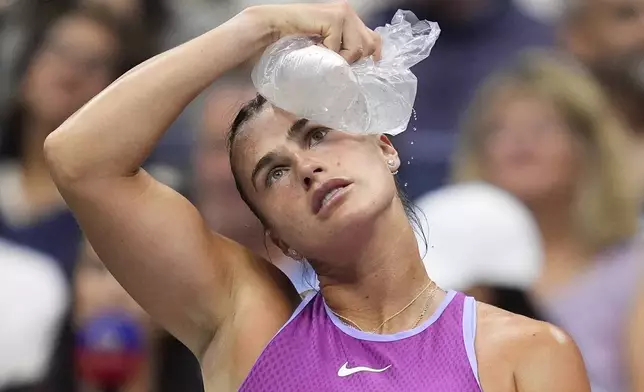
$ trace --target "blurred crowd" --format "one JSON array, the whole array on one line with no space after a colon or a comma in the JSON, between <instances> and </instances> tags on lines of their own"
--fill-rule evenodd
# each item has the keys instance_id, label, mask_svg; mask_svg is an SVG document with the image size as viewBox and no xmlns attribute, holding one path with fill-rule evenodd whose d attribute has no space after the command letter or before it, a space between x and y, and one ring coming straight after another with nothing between
<instances>
[{"instance_id":1,"label":"blurred crowd","mask_svg":"<svg viewBox=\"0 0 644 392\"><path fill-rule=\"evenodd\" d=\"M581 348L594 392L644 392L644 237L641 229L644 189L644 0L349 0L372 28L386 24L398 8L411 9L419 18L437 21L443 31L430 57L412 69L419 79L415 115L407 131L393 138L404 163L397 178L424 214L418 243L430 275L444 288L461 290L510 311L554 323L569 332ZM198 362L182 344L156 326L110 275L87 242L49 176L42 150L45 137L89 100L126 71L158 53L217 26L247 6L290 1L227 0L0 0L0 391L97 391L142 392L203 390ZM260 224L239 197L230 170L224 136L236 111L255 94L246 67L220 79L191 105L171 128L145 165L149 172L193 201L212 228L272 260L290 276L300 292L315 288L316 277L310 269L292 261L268 244ZM107 345L128 358L128 369L117 369L112 358L94 355L95 347ZM119 380L107 388L105 380Z\"/></svg>"}]
</instances>

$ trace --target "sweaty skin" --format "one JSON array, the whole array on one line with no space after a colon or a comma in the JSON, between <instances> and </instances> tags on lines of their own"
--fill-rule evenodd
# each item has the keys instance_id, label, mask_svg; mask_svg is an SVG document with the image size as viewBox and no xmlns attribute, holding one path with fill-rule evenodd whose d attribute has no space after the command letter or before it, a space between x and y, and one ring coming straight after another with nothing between
<instances>
[{"instance_id":1,"label":"sweaty skin","mask_svg":"<svg viewBox=\"0 0 644 392\"><path fill-rule=\"evenodd\" d=\"M190 101L221 75L257 55L262 49L282 36L293 34L316 34L322 36L324 45L344 56L350 62L365 56L379 56L380 44L377 34L366 28L345 1L319 5L275 5L250 8L214 30L151 59L124 75L47 137L45 151L53 177L97 253L117 279L149 314L189 347L200 360L207 391L236 391L269 340L288 319L301 299L286 277L276 268L238 244L210 231L195 208L185 198L151 178L140 166L166 130ZM396 152L386 138L368 137L328 130L318 146L289 138L288 129L299 120L270 106L251 121L235 149L243 187L268 221L272 239L286 251L289 245L314 262L328 306L368 326L376 326L396 309L401 309L428 280L413 234L396 193L392 173L401 164ZM554 327L479 304L476 348L484 391L590 391L581 358L573 340ZM312 214L308 201L325 177L351 177L353 184L349 195L325 218ZM270 188L253 191L248 169L270 150L276 150L284 167ZM392 320L383 331L388 333L408 329L420 312L421 303ZM429 317L445 294L440 293L427 311ZM371 170L360 170L350 163L360 162ZM391 237L390 227L395 227L400 235ZM348 225L358 219L360 227Z\"/></svg>"}]
</instances>

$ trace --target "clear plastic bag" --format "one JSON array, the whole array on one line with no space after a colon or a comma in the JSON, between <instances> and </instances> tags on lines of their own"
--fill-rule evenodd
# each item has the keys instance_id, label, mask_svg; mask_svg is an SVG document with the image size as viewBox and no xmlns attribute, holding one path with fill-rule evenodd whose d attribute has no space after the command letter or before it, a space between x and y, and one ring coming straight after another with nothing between
<instances>
[{"instance_id":1,"label":"clear plastic bag","mask_svg":"<svg viewBox=\"0 0 644 392\"><path fill-rule=\"evenodd\" d=\"M314 37L293 36L284 38L267 48L252 72L252 80L258 92L274 105L295 115L335 129L362 134L376 134L383 133L395 135L405 131L411 117L417 88L417 79L409 68L428 57L440 33L440 28L436 22L421 21L410 11L398 10L391 23L375 30L382 38L382 59L375 63L372 58L366 58L350 65L338 54L318 44L319 40Z\"/></svg>"}]
</instances>

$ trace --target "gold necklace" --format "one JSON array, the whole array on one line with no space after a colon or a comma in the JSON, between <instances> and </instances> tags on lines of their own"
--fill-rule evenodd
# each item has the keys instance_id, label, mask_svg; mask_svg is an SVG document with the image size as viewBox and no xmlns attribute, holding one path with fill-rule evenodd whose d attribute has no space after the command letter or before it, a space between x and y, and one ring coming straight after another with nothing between
<instances>
[{"instance_id":1,"label":"gold necklace","mask_svg":"<svg viewBox=\"0 0 644 392\"><path fill-rule=\"evenodd\" d=\"M379 326L374 329L370 331L366 331L360 327L357 323L347 317L343 316L329 308L333 314L339 318L345 324L349 326L357 329L363 332L375 333L381 329L385 324L393 319L399 315L407 309L413 304L433 285L433 289L427 299L423 310L412 328L417 327L424 316L429 307L431 300L435 295L438 288L431 280L410 302L397 312L391 316L385 319Z\"/></svg>"}]
</instances>

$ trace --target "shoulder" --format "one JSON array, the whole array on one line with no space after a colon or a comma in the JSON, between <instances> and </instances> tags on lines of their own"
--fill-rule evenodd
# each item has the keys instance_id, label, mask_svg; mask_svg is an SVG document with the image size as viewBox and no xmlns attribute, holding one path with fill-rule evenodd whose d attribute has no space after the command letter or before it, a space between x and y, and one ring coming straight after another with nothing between
<instances>
[{"instance_id":1,"label":"shoulder","mask_svg":"<svg viewBox=\"0 0 644 392\"><path fill-rule=\"evenodd\" d=\"M573 339L561 329L551 324L535 320L508 312L487 304L477 303L477 327L476 350L481 359L497 364L501 363L507 377L513 379L518 391L547 390L570 391L584 391L589 390L585 367L580 353ZM486 368L483 363L481 369Z\"/></svg>"},{"instance_id":2,"label":"shoulder","mask_svg":"<svg viewBox=\"0 0 644 392\"><path fill-rule=\"evenodd\" d=\"M550 324L512 313L484 303L477 302L477 326L478 336L493 341L501 347L507 346L511 347L515 347L519 346L526 349L531 348L542 348L546 346L551 346L558 349L562 347L577 347L569 335L559 328Z\"/></svg>"}]
</instances>

